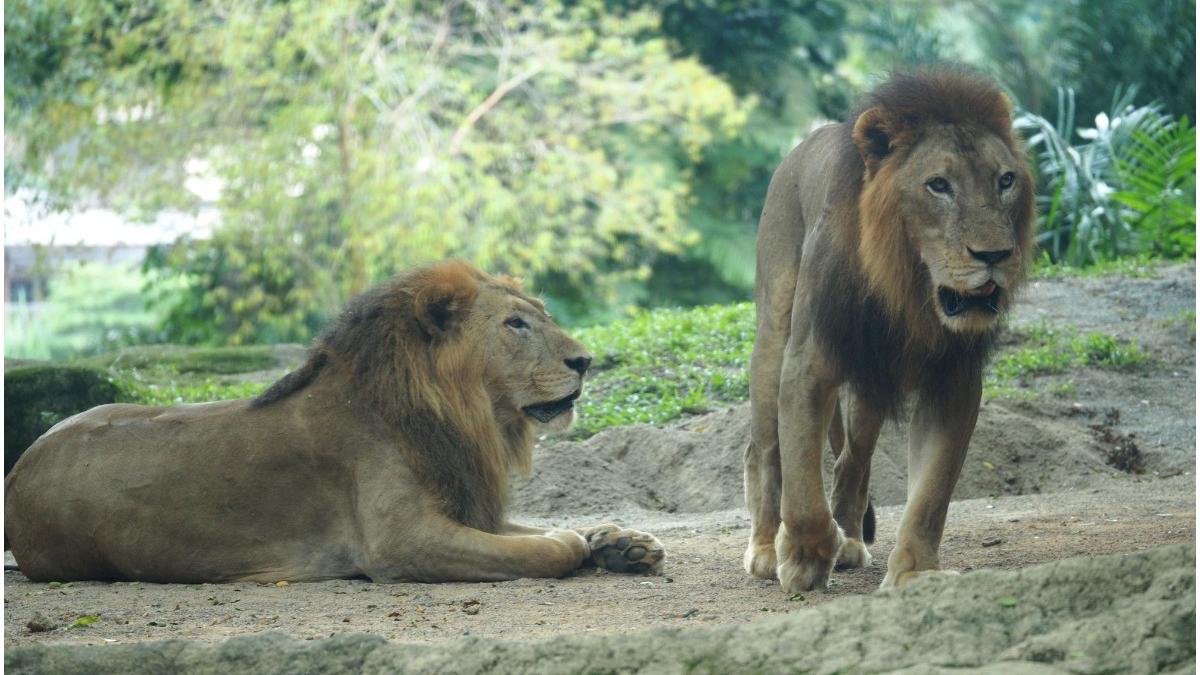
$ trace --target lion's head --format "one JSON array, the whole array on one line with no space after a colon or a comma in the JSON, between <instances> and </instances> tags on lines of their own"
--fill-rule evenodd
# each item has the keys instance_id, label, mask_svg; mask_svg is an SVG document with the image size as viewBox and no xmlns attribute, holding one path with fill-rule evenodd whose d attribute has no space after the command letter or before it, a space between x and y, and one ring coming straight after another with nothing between
<instances>
[{"instance_id":1,"label":"lion's head","mask_svg":"<svg viewBox=\"0 0 1200 675\"><path fill-rule=\"evenodd\" d=\"M254 401L257 406L269 405L323 378L366 418L381 420L401 438L400 447L412 457L414 467L441 495L452 518L486 530L494 527L503 513L509 469L529 470L535 430L539 428L559 429L570 425L591 355L553 322L541 301L524 293L514 279L492 277L463 262L445 262L422 267L401 275L355 298L316 342L306 365L281 379Z\"/></svg>"},{"instance_id":2,"label":"lion's head","mask_svg":"<svg viewBox=\"0 0 1200 675\"><path fill-rule=\"evenodd\" d=\"M475 296L468 311L462 313L458 330L464 341L470 342L482 369L483 381L492 399L498 415L505 418L519 416L534 423L557 429L567 428L574 419L574 402L581 394L583 377L591 362L591 356L582 345L565 334L553 321L541 301L523 293L515 280L505 277L493 279L472 270L477 280ZM430 334L440 339L444 327L435 323L427 326ZM438 270L438 274L463 274L465 270L455 273L451 267Z\"/></svg>"},{"instance_id":3,"label":"lion's head","mask_svg":"<svg viewBox=\"0 0 1200 675\"><path fill-rule=\"evenodd\" d=\"M869 285L895 316L911 316L932 310L941 325L959 334L982 333L992 328L1024 279L1033 248L1034 186L1023 148L1012 132L1011 105L999 88L986 77L949 69L895 75L872 92L852 123L852 137L865 165L864 184L859 199L860 234L859 253Z\"/></svg>"}]
</instances>

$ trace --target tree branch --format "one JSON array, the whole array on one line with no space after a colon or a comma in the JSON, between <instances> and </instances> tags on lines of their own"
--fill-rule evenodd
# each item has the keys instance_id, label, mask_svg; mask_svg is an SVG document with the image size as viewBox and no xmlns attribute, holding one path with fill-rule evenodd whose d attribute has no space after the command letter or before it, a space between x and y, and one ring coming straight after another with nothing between
<instances>
[{"instance_id":1,"label":"tree branch","mask_svg":"<svg viewBox=\"0 0 1200 675\"><path fill-rule=\"evenodd\" d=\"M533 77L543 69L540 64L502 83L482 102L471 111L456 130L450 142L448 154L455 155L460 151L463 143L470 132L478 121L501 101L507 94Z\"/></svg>"}]
</instances>

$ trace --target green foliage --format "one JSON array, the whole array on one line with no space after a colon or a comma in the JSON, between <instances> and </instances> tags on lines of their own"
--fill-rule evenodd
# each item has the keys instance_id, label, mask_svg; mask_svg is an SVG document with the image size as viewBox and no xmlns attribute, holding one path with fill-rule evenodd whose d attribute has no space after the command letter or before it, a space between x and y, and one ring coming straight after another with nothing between
<instances>
[{"instance_id":1,"label":"green foliage","mask_svg":"<svg viewBox=\"0 0 1200 675\"><path fill-rule=\"evenodd\" d=\"M662 423L686 413L702 412L714 405L745 400L748 396L748 366L754 338L754 309L752 304L742 303L736 305L704 307L686 310L666 309L638 312L633 318L574 332L575 336L593 352L595 359L580 406L576 435L589 435L607 427L635 423Z\"/></svg>"},{"instance_id":2,"label":"green foliage","mask_svg":"<svg viewBox=\"0 0 1200 675\"><path fill-rule=\"evenodd\" d=\"M1194 0L1003 0L933 3L826 0L591 0L428 2L195 3L184 0L15 0L5 6L6 189L33 195L53 208L100 202L141 218L169 209L192 210L215 198L222 222L210 239L183 240L155 252L146 262L154 313L130 308L140 319L96 309L94 323L119 330L60 340L64 327L11 311L8 354L59 358L143 339L219 346L308 340L352 294L410 264L453 256L527 279L568 326L622 317L626 309L748 300L753 282L755 224L775 165L816 122L845 115L853 98L892 67L958 59L992 73L1043 123L1029 122L1040 157L1044 248L1055 262L1083 266L1131 255L1194 257ZM1108 122L1078 136L1103 108ZM1060 104L1055 86L1075 92Z\"/></svg>"},{"instance_id":3,"label":"green foliage","mask_svg":"<svg viewBox=\"0 0 1200 675\"><path fill-rule=\"evenodd\" d=\"M144 382L132 380L122 382L128 393L126 398L131 402L147 405L166 406L187 403L192 403L253 398L265 390L268 384L255 382L226 382L210 377L197 381L189 379L171 379L161 382Z\"/></svg>"},{"instance_id":4,"label":"green foliage","mask_svg":"<svg viewBox=\"0 0 1200 675\"><path fill-rule=\"evenodd\" d=\"M1039 40L1031 46L1030 53L1041 52L1042 72L1047 81L1078 91L1080 121L1105 108L1116 87L1137 85L1141 103L1160 102L1169 116L1195 118L1195 42L1195 0L1072 0L1065 2L1054 0L1029 2L1040 9Z\"/></svg>"},{"instance_id":5,"label":"green foliage","mask_svg":"<svg viewBox=\"0 0 1200 675\"><path fill-rule=\"evenodd\" d=\"M1132 91L1118 98L1110 114L1100 113L1093 128L1075 129L1075 96L1070 90L1059 90L1059 117L1055 124L1033 113L1023 113L1016 121L1017 127L1030 133L1028 143L1037 155L1040 173L1039 208L1041 215L1039 242L1052 259L1079 267L1135 254L1195 256L1195 135L1186 118L1177 121L1160 113L1157 106L1132 107ZM1075 134L1084 140L1073 144Z\"/></svg>"},{"instance_id":6,"label":"green foliage","mask_svg":"<svg viewBox=\"0 0 1200 675\"><path fill-rule=\"evenodd\" d=\"M676 57L659 31L660 14L645 8L610 14L601 2L422 4L360 2L210 5L180 1L130 6L115 1L50 0L9 4L6 47L16 62L42 64L35 76L10 79L6 126L15 143L13 186L41 186L63 199L93 196L146 213L168 206L194 207L198 200L185 186L200 179L219 183L222 226L210 241L182 243L150 260L153 268L183 273L188 288L180 295L168 294L170 339L213 344L305 339L344 299L402 267L433 259L465 257L492 271L559 280L552 292L584 294L600 309L620 304L622 284L644 282L657 255L678 253L696 241L685 216L690 203L689 170L711 145L738 133L753 106L693 58ZM38 27L48 23L55 43L44 46Z\"/></svg>"},{"instance_id":7,"label":"green foliage","mask_svg":"<svg viewBox=\"0 0 1200 675\"><path fill-rule=\"evenodd\" d=\"M70 416L101 404L116 402L124 396L124 390L115 383L106 371L81 365L56 366L46 365L27 365L4 368L4 425L5 475L9 472L20 456L35 440L55 424Z\"/></svg>"},{"instance_id":8,"label":"green foliage","mask_svg":"<svg viewBox=\"0 0 1200 675\"><path fill-rule=\"evenodd\" d=\"M1008 87L1021 107L1051 119L1056 115L1055 87L1072 88L1080 99L1072 120L1077 124L1086 124L1109 104L1115 93L1137 85L1139 94L1132 103L1160 102L1168 115L1195 119L1195 0L972 0L924 7L926 20L896 33L914 43L930 42L921 32L936 32L945 36L941 58L966 61L991 73Z\"/></svg>"},{"instance_id":9,"label":"green foliage","mask_svg":"<svg viewBox=\"0 0 1200 675\"><path fill-rule=\"evenodd\" d=\"M1127 208L1132 219L1131 227L1141 234L1144 243L1141 247L1152 255L1172 258L1195 257L1196 231L1195 195L1196 169L1195 131L1186 116L1177 121L1162 118L1151 119L1148 124L1134 129L1121 156L1117 157L1114 169L1122 189L1112 195L1113 199Z\"/></svg>"},{"instance_id":10,"label":"green foliage","mask_svg":"<svg viewBox=\"0 0 1200 675\"><path fill-rule=\"evenodd\" d=\"M686 0L662 3L651 3L634 0L610 0L610 6L660 6L661 29L684 54L698 57L702 63L724 78L742 95L751 94L762 99L774 113L782 113L788 104L788 93L779 84L797 75L818 99L817 112L832 116L841 114L846 106L845 91L833 85L837 65L845 56L844 31L847 19L847 3L831 0L757 0L735 3L712 0Z\"/></svg>"}]
</instances>

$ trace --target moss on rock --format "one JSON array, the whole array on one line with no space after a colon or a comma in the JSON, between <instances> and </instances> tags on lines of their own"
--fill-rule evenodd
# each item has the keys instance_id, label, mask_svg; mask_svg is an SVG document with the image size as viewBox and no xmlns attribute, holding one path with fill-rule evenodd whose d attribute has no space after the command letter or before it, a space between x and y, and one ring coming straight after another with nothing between
<instances>
[{"instance_id":1,"label":"moss on rock","mask_svg":"<svg viewBox=\"0 0 1200 675\"><path fill-rule=\"evenodd\" d=\"M128 347L111 353L89 358L85 363L119 371L136 370L159 370L166 369L182 374L202 374L221 375L245 373L271 369L279 366L278 346L219 347L205 348L184 347L169 345L146 346Z\"/></svg>"},{"instance_id":2,"label":"moss on rock","mask_svg":"<svg viewBox=\"0 0 1200 675\"><path fill-rule=\"evenodd\" d=\"M4 374L5 386L4 403L5 475L10 471L24 451L40 436L56 423L70 416L96 406L117 401L123 392L106 371L88 366L37 364L6 368Z\"/></svg>"}]
</instances>

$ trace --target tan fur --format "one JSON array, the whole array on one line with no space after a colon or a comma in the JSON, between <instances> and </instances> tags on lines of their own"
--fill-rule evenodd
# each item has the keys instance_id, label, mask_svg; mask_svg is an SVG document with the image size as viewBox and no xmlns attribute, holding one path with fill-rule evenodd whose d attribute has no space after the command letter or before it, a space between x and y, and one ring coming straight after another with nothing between
<instances>
[{"instance_id":1,"label":"tan fur","mask_svg":"<svg viewBox=\"0 0 1200 675\"><path fill-rule=\"evenodd\" d=\"M897 74L872 92L848 122L814 131L781 165L772 180L759 228L756 288L758 331L751 368L752 437L745 456L746 498L754 523L744 565L755 576L778 579L789 593L825 584L834 565L861 566L871 563L861 527L867 510L870 459L882 422L911 400L909 501L884 585L893 585L938 567L937 553L948 503L977 417L982 369L1002 315L1025 279L1033 243L1033 185L1021 143L1011 133L1011 105L992 81L955 68ZM820 469L821 447L828 436L837 454L832 505L826 500Z\"/></svg>"},{"instance_id":2,"label":"tan fur","mask_svg":"<svg viewBox=\"0 0 1200 675\"><path fill-rule=\"evenodd\" d=\"M505 521L509 471L528 471L537 425L528 409L578 393L588 353L553 324L540 301L523 293L512 279L494 279L465 264L452 262L418 268L356 298L316 342L307 362L252 400L156 408L128 405L101 406L68 419L47 432L24 455L6 479L5 530L20 568L31 580L136 579L151 581L302 580L364 576L377 580L494 580L530 576L563 576L586 562L618 571L658 571L663 548L651 535L605 525L577 531L521 527ZM564 428L573 416L573 409L550 420L550 428Z\"/></svg>"}]
</instances>

